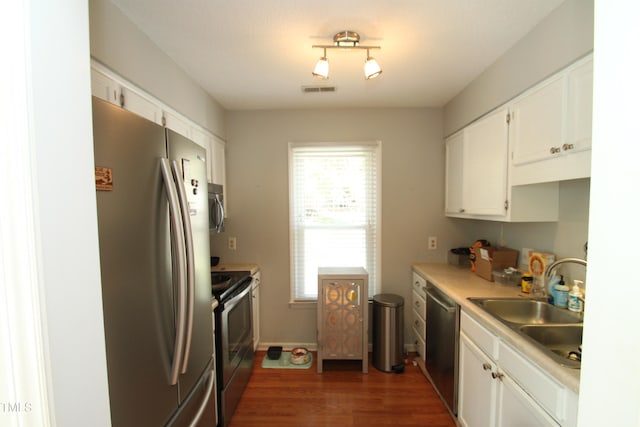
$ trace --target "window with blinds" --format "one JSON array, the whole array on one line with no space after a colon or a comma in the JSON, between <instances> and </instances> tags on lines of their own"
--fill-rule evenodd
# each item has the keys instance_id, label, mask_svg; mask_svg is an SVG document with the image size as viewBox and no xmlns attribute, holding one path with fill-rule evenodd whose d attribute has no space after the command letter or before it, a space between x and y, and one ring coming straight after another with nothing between
<instances>
[{"instance_id":1,"label":"window with blinds","mask_svg":"<svg viewBox=\"0 0 640 427\"><path fill-rule=\"evenodd\" d=\"M379 280L380 204L380 142L365 143L305 144L290 143L289 152L290 206L292 301L308 301L317 299L317 267L364 267L369 274L369 292L371 296L377 293Z\"/></svg>"}]
</instances>

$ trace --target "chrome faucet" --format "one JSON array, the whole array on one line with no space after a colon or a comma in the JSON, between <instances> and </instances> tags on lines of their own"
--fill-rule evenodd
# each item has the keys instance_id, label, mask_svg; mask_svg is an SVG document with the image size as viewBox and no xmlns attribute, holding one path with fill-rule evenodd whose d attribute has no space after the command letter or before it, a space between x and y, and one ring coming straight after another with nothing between
<instances>
[{"instance_id":1,"label":"chrome faucet","mask_svg":"<svg viewBox=\"0 0 640 427\"><path fill-rule=\"evenodd\" d=\"M562 264L569 263L573 263L583 265L586 269L587 261L579 258L562 258L548 265L544 274L544 278L543 283L545 293L547 288L549 279L553 270L558 266ZM584 302L584 298L580 298Z\"/></svg>"}]
</instances>

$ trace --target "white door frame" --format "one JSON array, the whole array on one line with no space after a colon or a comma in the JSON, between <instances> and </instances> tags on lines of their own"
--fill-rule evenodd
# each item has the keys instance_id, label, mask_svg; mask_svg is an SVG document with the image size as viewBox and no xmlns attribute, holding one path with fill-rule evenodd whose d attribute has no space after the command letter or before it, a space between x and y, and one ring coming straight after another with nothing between
<instances>
[{"instance_id":1,"label":"white door frame","mask_svg":"<svg viewBox=\"0 0 640 427\"><path fill-rule=\"evenodd\" d=\"M4 57L0 70L0 239L0 426L110 426L110 421L103 325L93 166L91 116L88 5L85 0L27 0L20 2L4 2L0 8L0 49Z\"/></svg>"}]
</instances>

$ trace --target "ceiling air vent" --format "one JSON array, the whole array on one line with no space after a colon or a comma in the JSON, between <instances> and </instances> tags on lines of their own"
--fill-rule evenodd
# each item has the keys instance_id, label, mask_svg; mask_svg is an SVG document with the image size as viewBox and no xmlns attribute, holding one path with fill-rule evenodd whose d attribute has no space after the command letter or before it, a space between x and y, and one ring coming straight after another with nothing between
<instances>
[{"instance_id":1,"label":"ceiling air vent","mask_svg":"<svg viewBox=\"0 0 640 427\"><path fill-rule=\"evenodd\" d=\"M335 92L337 87L333 86L302 86L301 88L304 93L316 93Z\"/></svg>"}]
</instances>

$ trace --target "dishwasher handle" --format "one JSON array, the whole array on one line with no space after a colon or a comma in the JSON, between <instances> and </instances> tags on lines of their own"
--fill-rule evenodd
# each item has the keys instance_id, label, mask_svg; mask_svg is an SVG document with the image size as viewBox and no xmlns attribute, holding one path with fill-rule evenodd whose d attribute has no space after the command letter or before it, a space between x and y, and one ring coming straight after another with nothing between
<instances>
[{"instance_id":1,"label":"dishwasher handle","mask_svg":"<svg viewBox=\"0 0 640 427\"><path fill-rule=\"evenodd\" d=\"M446 311L449 313L455 313L456 311L456 307L454 306L447 305L446 303L441 300L433 293L428 290L427 291L427 297L432 299Z\"/></svg>"}]
</instances>

